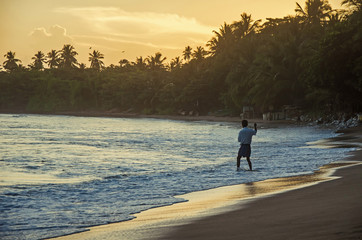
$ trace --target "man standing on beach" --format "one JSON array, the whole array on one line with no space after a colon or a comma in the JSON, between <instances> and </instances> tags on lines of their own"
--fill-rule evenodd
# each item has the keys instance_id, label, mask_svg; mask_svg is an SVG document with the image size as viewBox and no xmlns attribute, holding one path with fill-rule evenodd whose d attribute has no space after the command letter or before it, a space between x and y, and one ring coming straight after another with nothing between
<instances>
[{"instance_id":1,"label":"man standing on beach","mask_svg":"<svg viewBox=\"0 0 362 240\"><path fill-rule=\"evenodd\" d=\"M242 120L242 127L243 127L240 131L238 136L238 140L240 143L240 147L238 152L237 161L237 169L239 172L240 168L240 161L241 157L246 157L250 170L251 172L252 170L252 165L250 160L251 150L250 144L251 144L253 134L254 135L256 135L257 131L257 125L258 124L254 123L254 130L247 127L248 125L248 121L246 120Z\"/></svg>"}]
</instances>

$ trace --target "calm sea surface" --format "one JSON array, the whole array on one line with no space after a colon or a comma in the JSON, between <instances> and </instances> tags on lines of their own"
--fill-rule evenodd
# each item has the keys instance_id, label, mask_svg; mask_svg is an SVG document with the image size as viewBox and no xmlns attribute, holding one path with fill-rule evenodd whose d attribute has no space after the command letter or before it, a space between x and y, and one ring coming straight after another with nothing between
<instances>
[{"instance_id":1,"label":"calm sea surface","mask_svg":"<svg viewBox=\"0 0 362 240\"><path fill-rule=\"evenodd\" d=\"M348 149L322 149L311 146L306 143L337 135L330 129L292 126L259 130L252 143L252 160L255 171L236 171L236 156L239 146L237 140L240 124L207 122L191 122L149 119L97 118L60 116L0 114L0 239L39 239L58 236L83 231L85 227L132 219L132 214L154 207L167 205L182 201L172 196L194 191L279 177L311 173L323 165L343 158ZM242 167L247 169L247 162L243 160Z\"/></svg>"}]
</instances>

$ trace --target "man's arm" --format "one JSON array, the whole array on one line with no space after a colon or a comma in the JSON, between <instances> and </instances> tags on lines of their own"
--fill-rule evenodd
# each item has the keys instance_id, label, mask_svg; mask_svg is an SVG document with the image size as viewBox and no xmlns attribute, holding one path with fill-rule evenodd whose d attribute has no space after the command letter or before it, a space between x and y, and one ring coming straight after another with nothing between
<instances>
[{"instance_id":1,"label":"man's arm","mask_svg":"<svg viewBox=\"0 0 362 240\"><path fill-rule=\"evenodd\" d=\"M257 134L257 123L254 123L255 134L256 132Z\"/></svg>"}]
</instances>

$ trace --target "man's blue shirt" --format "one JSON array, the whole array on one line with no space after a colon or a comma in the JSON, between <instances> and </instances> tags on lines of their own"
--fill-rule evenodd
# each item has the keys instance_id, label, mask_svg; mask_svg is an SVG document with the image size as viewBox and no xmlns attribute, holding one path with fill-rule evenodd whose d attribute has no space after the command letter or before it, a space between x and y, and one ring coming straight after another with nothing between
<instances>
[{"instance_id":1,"label":"man's blue shirt","mask_svg":"<svg viewBox=\"0 0 362 240\"><path fill-rule=\"evenodd\" d=\"M253 135L257 135L256 134L257 131L249 128L248 127L244 127L244 128L240 130L238 137L238 142L239 140L240 144L251 144L252 138Z\"/></svg>"}]
</instances>

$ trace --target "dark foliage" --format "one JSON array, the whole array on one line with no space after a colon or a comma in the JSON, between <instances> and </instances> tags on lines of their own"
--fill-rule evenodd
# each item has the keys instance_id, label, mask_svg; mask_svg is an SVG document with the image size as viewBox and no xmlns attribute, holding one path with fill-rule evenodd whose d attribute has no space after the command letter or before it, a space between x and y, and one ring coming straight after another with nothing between
<instances>
[{"instance_id":1,"label":"dark foliage","mask_svg":"<svg viewBox=\"0 0 362 240\"><path fill-rule=\"evenodd\" d=\"M165 59L160 52L145 59L141 57L132 62L122 58L118 66L103 67L103 54L97 51L90 53L91 68L85 68L85 64L79 64L75 58L77 54L73 46L65 45L62 50L49 52L47 61L40 51L34 58L34 64L27 68L21 65L13 52L5 53L4 72L0 72L0 111L54 112L61 111L102 110L132 111L150 114L174 114L179 111L196 112L203 114L220 109L227 109L229 113L239 114L244 105L253 106L258 112L280 109L285 105L294 105L311 110L357 112L362 110L362 14L360 1L343 1L350 7L350 11L331 10L327 0L307 0L305 8L297 4L296 15L277 19L269 19L263 24L259 21L253 21L250 15L243 13L240 20L230 24L224 23L207 44L209 52L201 47L194 49L186 46L183 57L172 59L169 65L165 64ZM49 63L50 69L44 69L43 61Z\"/></svg>"}]
</instances>

